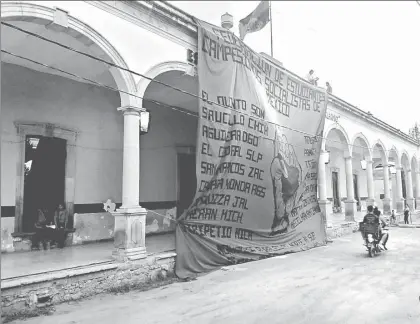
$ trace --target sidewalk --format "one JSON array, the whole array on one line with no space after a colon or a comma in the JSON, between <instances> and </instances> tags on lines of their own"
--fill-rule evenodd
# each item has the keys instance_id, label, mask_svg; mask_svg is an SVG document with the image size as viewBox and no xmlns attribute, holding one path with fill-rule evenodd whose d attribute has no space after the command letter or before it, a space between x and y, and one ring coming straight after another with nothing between
<instances>
[{"instance_id":1,"label":"sidewalk","mask_svg":"<svg viewBox=\"0 0 420 324\"><path fill-rule=\"evenodd\" d=\"M94 264L113 262L112 256L113 242L103 242L101 243L94 243L82 245L66 247L63 249L54 249L47 251L37 251L6 253L2 253L1 258L1 277L2 281L10 278L32 275L38 273L43 273ZM148 254L153 254L175 250L175 233L156 235L146 237L146 249Z\"/></svg>"},{"instance_id":2,"label":"sidewalk","mask_svg":"<svg viewBox=\"0 0 420 324\"><path fill-rule=\"evenodd\" d=\"M344 223L348 223L345 219L345 214L343 213L334 213L327 215L327 224L331 226L340 225ZM367 212L355 212L354 218L355 220L355 222L361 222L366 213Z\"/></svg>"},{"instance_id":3,"label":"sidewalk","mask_svg":"<svg viewBox=\"0 0 420 324\"><path fill-rule=\"evenodd\" d=\"M90 297L105 292L125 289L129 287L146 287L161 278L166 278L173 270L176 255L174 251L175 243L174 233L146 237L147 257L129 264L117 262L111 258L113 247L113 242L90 244L46 251L40 251L3 254L1 268L2 272L1 289L2 316L12 316L32 313L38 309L42 309L61 303Z\"/></svg>"},{"instance_id":4,"label":"sidewalk","mask_svg":"<svg viewBox=\"0 0 420 324\"><path fill-rule=\"evenodd\" d=\"M420 211L416 211L411 213L411 217L409 217L409 220L410 224L404 224L404 216L401 214L399 218L396 218L400 220L399 221L397 225L400 227L405 228L420 228Z\"/></svg>"}]
</instances>

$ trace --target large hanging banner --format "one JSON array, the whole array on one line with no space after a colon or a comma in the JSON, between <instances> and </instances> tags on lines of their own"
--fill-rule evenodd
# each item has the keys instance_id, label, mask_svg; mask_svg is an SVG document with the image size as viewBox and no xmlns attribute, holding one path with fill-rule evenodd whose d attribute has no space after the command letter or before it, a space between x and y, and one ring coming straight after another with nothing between
<instances>
[{"instance_id":1,"label":"large hanging banner","mask_svg":"<svg viewBox=\"0 0 420 324\"><path fill-rule=\"evenodd\" d=\"M193 203L178 219L176 231L176 274L181 278L188 278L221 266L304 250L325 244L325 226L317 198L317 170L326 111L327 96L326 92L303 81L254 52L230 31L198 20L198 66L199 94L202 98L199 102L199 123L196 160L197 190Z\"/></svg>"}]
</instances>

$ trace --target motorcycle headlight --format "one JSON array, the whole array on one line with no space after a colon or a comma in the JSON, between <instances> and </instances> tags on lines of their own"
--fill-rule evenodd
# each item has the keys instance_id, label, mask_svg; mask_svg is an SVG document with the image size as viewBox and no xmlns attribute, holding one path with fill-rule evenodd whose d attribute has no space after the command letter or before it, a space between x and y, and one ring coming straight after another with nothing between
<instances>
[{"instance_id":1,"label":"motorcycle headlight","mask_svg":"<svg viewBox=\"0 0 420 324\"><path fill-rule=\"evenodd\" d=\"M371 242L373 241L373 237L372 234L368 234L368 241Z\"/></svg>"}]
</instances>

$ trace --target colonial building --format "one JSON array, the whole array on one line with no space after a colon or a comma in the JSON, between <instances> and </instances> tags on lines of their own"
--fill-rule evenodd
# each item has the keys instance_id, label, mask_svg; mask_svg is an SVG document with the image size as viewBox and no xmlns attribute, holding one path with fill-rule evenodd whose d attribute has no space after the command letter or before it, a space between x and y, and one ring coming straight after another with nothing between
<instances>
[{"instance_id":1,"label":"colonial building","mask_svg":"<svg viewBox=\"0 0 420 324\"><path fill-rule=\"evenodd\" d=\"M27 250L35 217L31 209L38 203L53 207L63 201L70 215L70 232L68 244L116 238L116 257L139 258L145 255L144 234L174 231L173 219L189 205L195 190L195 150L198 116L197 81L193 67L187 60L187 50L197 51L197 31L190 15L165 2L149 1L41 1L23 2L1 1L2 28L2 51L1 174L2 251ZM319 198L329 220L354 220L357 210L364 210L367 204L376 204L386 212L395 209L401 212L406 202L411 209L420 208L420 145L405 134L368 113L332 95L329 101L319 173ZM146 122L149 113L151 117L148 133L140 135L139 121ZM42 174L56 172L55 181L45 182ZM31 172L39 174L30 181L28 176Z\"/></svg>"}]
</instances>

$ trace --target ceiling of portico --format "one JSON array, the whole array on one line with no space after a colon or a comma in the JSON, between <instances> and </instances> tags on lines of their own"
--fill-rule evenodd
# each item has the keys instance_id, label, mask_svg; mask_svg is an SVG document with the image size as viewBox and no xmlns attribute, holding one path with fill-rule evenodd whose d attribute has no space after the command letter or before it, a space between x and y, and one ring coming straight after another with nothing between
<instances>
[{"instance_id":1,"label":"ceiling of portico","mask_svg":"<svg viewBox=\"0 0 420 324\"><path fill-rule=\"evenodd\" d=\"M1 47L2 49L60 69L115 88L116 84L110 72L107 64L95 60L43 40L3 25L1 27ZM61 43L78 50L109 61L109 57L94 43L84 36L70 29L60 31L52 25L47 25L24 21L13 21L7 20L8 23L42 36L48 39ZM57 71L36 64L31 62L2 53L2 62L22 66L37 71L50 74L57 75L80 82L90 83Z\"/></svg>"},{"instance_id":2,"label":"ceiling of portico","mask_svg":"<svg viewBox=\"0 0 420 324\"><path fill-rule=\"evenodd\" d=\"M184 93L155 82L151 82L145 92L144 97L147 109L147 101L153 100L161 103L165 105L180 108L193 113L198 113L198 98ZM194 95L198 95L198 78L187 75L180 71L170 71L161 74L154 79L165 84L170 85ZM165 108L169 109L171 108L167 107Z\"/></svg>"}]
</instances>

